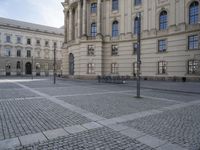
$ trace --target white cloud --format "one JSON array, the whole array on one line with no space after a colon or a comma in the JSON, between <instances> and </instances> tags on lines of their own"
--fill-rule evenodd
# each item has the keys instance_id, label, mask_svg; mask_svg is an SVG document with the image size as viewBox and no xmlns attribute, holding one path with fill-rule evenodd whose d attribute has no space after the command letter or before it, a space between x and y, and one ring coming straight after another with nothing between
<instances>
[{"instance_id":1,"label":"white cloud","mask_svg":"<svg viewBox=\"0 0 200 150\"><path fill-rule=\"evenodd\" d=\"M49 26L60 27L64 24L63 8L61 4L61 2L64 0L27 0L30 4L33 7L30 9L34 9L40 16L38 17L42 19L41 20L37 20L42 24L44 24Z\"/></svg>"}]
</instances>

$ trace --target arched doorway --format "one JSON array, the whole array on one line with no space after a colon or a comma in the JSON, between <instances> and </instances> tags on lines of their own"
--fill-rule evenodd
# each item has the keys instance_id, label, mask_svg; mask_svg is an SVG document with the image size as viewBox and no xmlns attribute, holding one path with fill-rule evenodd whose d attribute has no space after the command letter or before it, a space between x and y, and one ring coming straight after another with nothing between
<instances>
[{"instance_id":1,"label":"arched doorway","mask_svg":"<svg viewBox=\"0 0 200 150\"><path fill-rule=\"evenodd\" d=\"M20 61L17 61L16 68L17 73L15 74L20 75L21 75L21 65Z\"/></svg>"},{"instance_id":2,"label":"arched doorway","mask_svg":"<svg viewBox=\"0 0 200 150\"><path fill-rule=\"evenodd\" d=\"M27 75L31 75L32 73L32 64L29 62L28 61L25 65L25 67L26 71L25 69Z\"/></svg>"},{"instance_id":3,"label":"arched doorway","mask_svg":"<svg viewBox=\"0 0 200 150\"><path fill-rule=\"evenodd\" d=\"M74 56L71 52L69 55L69 75L74 75Z\"/></svg>"}]
</instances>

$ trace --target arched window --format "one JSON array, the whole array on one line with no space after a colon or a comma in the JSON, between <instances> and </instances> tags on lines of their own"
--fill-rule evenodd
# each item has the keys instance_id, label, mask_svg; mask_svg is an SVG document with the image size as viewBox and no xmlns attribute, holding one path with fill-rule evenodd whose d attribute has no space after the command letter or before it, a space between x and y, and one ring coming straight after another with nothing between
<instances>
[{"instance_id":1,"label":"arched window","mask_svg":"<svg viewBox=\"0 0 200 150\"><path fill-rule=\"evenodd\" d=\"M119 35L118 26L118 21L114 21L112 25L112 37L115 37Z\"/></svg>"},{"instance_id":2,"label":"arched window","mask_svg":"<svg viewBox=\"0 0 200 150\"><path fill-rule=\"evenodd\" d=\"M189 24L197 24L198 22L199 8L199 3L196 1L194 1L194 3L193 1L189 7Z\"/></svg>"},{"instance_id":3,"label":"arched window","mask_svg":"<svg viewBox=\"0 0 200 150\"><path fill-rule=\"evenodd\" d=\"M118 0L112 0L112 9L113 11L118 10L119 2Z\"/></svg>"},{"instance_id":4,"label":"arched window","mask_svg":"<svg viewBox=\"0 0 200 150\"><path fill-rule=\"evenodd\" d=\"M167 13L166 11L162 11L160 14L159 19L159 29L162 30L166 30L168 26L168 22Z\"/></svg>"},{"instance_id":5,"label":"arched window","mask_svg":"<svg viewBox=\"0 0 200 150\"><path fill-rule=\"evenodd\" d=\"M97 3L92 3L91 6L91 13L96 13L97 11Z\"/></svg>"},{"instance_id":6,"label":"arched window","mask_svg":"<svg viewBox=\"0 0 200 150\"><path fill-rule=\"evenodd\" d=\"M91 26L91 36L94 37L96 36L96 23L92 23Z\"/></svg>"},{"instance_id":7,"label":"arched window","mask_svg":"<svg viewBox=\"0 0 200 150\"><path fill-rule=\"evenodd\" d=\"M21 67L21 65L19 61L18 60L16 67L18 69L22 68Z\"/></svg>"},{"instance_id":8,"label":"arched window","mask_svg":"<svg viewBox=\"0 0 200 150\"><path fill-rule=\"evenodd\" d=\"M136 17L134 21L134 34L138 34L140 31L141 23L138 17Z\"/></svg>"}]
</instances>

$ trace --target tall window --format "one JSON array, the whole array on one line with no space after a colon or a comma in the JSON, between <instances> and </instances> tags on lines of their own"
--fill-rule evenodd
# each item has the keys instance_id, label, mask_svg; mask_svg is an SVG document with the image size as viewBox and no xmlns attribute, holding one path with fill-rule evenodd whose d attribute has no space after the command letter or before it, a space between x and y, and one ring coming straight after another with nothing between
<instances>
[{"instance_id":1,"label":"tall window","mask_svg":"<svg viewBox=\"0 0 200 150\"><path fill-rule=\"evenodd\" d=\"M49 47L49 41L45 41L45 47Z\"/></svg>"},{"instance_id":2,"label":"tall window","mask_svg":"<svg viewBox=\"0 0 200 150\"><path fill-rule=\"evenodd\" d=\"M137 52L137 45L139 44L135 43L133 45L133 54L136 54Z\"/></svg>"},{"instance_id":3,"label":"tall window","mask_svg":"<svg viewBox=\"0 0 200 150\"><path fill-rule=\"evenodd\" d=\"M168 26L168 22L167 13L166 11L162 11L160 14L159 19L159 29L162 30L166 30Z\"/></svg>"},{"instance_id":4,"label":"tall window","mask_svg":"<svg viewBox=\"0 0 200 150\"><path fill-rule=\"evenodd\" d=\"M92 63L90 63L87 65L88 69L88 74L94 74L95 73L94 68L94 64Z\"/></svg>"},{"instance_id":5,"label":"tall window","mask_svg":"<svg viewBox=\"0 0 200 150\"><path fill-rule=\"evenodd\" d=\"M118 64L116 63L112 63L111 66L111 73L113 74L117 74L118 72Z\"/></svg>"},{"instance_id":6,"label":"tall window","mask_svg":"<svg viewBox=\"0 0 200 150\"><path fill-rule=\"evenodd\" d=\"M165 61L159 61L158 64L158 74L166 74L167 72L167 62Z\"/></svg>"},{"instance_id":7,"label":"tall window","mask_svg":"<svg viewBox=\"0 0 200 150\"><path fill-rule=\"evenodd\" d=\"M92 3L91 6L91 13L96 13L97 11L97 3Z\"/></svg>"},{"instance_id":8,"label":"tall window","mask_svg":"<svg viewBox=\"0 0 200 150\"><path fill-rule=\"evenodd\" d=\"M21 44L21 37L18 36L17 39L17 44Z\"/></svg>"},{"instance_id":9,"label":"tall window","mask_svg":"<svg viewBox=\"0 0 200 150\"><path fill-rule=\"evenodd\" d=\"M11 36L9 35L6 36L6 41L7 43L11 43Z\"/></svg>"},{"instance_id":10,"label":"tall window","mask_svg":"<svg viewBox=\"0 0 200 150\"><path fill-rule=\"evenodd\" d=\"M112 9L113 11L118 10L119 5L119 1L117 0L112 0Z\"/></svg>"},{"instance_id":11,"label":"tall window","mask_svg":"<svg viewBox=\"0 0 200 150\"><path fill-rule=\"evenodd\" d=\"M31 39L29 37L27 40L27 44L30 45L31 45Z\"/></svg>"},{"instance_id":12,"label":"tall window","mask_svg":"<svg viewBox=\"0 0 200 150\"><path fill-rule=\"evenodd\" d=\"M134 0L134 5L137 6L142 4L142 0Z\"/></svg>"},{"instance_id":13,"label":"tall window","mask_svg":"<svg viewBox=\"0 0 200 150\"><path fill-rule=\"evenodd\" d=\"M36 40L36 45L39 46L40 46L40 40Z\"/></svg>"},{"instance_id":14,"label":"tall window","mask_svg":"<svg viewBox=\"0 0 200 150\"><path fill-rule=\"evenodd\" d=\"M196 60L189 60L188 63L188 74L196 74L198 70L198 61Z\"/></svg>"},{"instance_id":15,"label":"tall window","mask_svg":"<svg viewBox=\"0 0 200 150\"><path fill-rule=\"evenodd\" d=\"M117 37L119 35L118 22L119 21L114 21L112 25L112 37Z\"/></svg>"},{"instance_id":16,"label":"tall window","mask_svg":"<svg viewBox=\"0 0 200 150\"><path fill-rule=\"evenodd\" d=\"M188 37L188 47L189 51L191 49L198 49L199 45L199 40L197 39L199 39L198 35L192 35Z\"/></svg>"},{"instance_id":17,"label":"tall window","mask_svg":"<svg viewBox=\"0 0 200 150\"><path fill-rule=\"evenodd\" d=\"M17 50L17 57L21 57L21 50Z\"/></svg>"},{"instance_id":18,"label":"tall window","mask_svg":"<svg viewBox=\"0 0 200 150\"><path fill-rule=\"evenodd\" d=\"M11 56L11 49L10 48L6 48L5 51L5 56Z\"/></svg>"},{"instance_id":19,"label":"tall window","mask_svg":"<svg viewBox=\"0 0 200 150\"><path fill-rule=\"evenodd\" d=\"M199 14L199 3L196 1L195 1L192 3L191 4L189 8L189 24L197 24L198 22L198 20L199 16L198 18Z\"/></svg>"},{"instance_id":20,"label":"tall window","mask_svg":"<svg viewBox=\"0 0 200 150\"><path fill-rule=\"evenodd\" d=\"M140 24L140 20L137 16L134 21L134 34L138 34L140 32L141 22Z\"/></svg>"},{"instance_id":21,"label":"tall window","mask_svg":"<svg viewBox=\"0 0 200 150\"><path fill-rule=\"evenodd\" d=\"M88 45L88 56L94 56L94 46L92 45Z\"/></svg>"},{"instance_id":22,"label":"tall window","mask_svg":"<svg viewBox=\"0 0 200 150\"><path fill-rule=\"evenodd\" d=\"M29 50L27 50L27 57L31 57L31 51Z\"/></svg>"},{"instance_id":23,"label":"tall window","mask_svg":"<svg viewBox=\"0 0 200 150\"><path fill-rule=\"evenodd\" d=\"M94 37L96 36L96 32L97 28L96 27L96 23L92 23L91 26L91 36Z\"/></svg>"},{"instance_id":24,"label":"tall window","mask_svg":"<svg viewBox=\"0 0 200 150\"><path fill-rule=\"evenodd\" d=\"M158 52L165 52L167 49L167 41L165 40L159 40L158 43Z\"/></svg>"},{"instance_id":25,"label":"tall window","mask_svg":"<svg viewBox=\"0 0 200 150\"><path fill-rule=\"evenodd\" d=\"M22 68L21 67L21 65L19 61L18 60L16 67L18 69Z\"/></svg>"},{"instance_id":26,"label":"tall window","mask_svg":"<svg viewBox=\"0 0 200 150\"><path fill-rule=\"evenodd\" d=\"M112 49L111 54L113 56L117 56L118 54L118 46L116 45L112 45Z\"/></svg>"}]
</instances>

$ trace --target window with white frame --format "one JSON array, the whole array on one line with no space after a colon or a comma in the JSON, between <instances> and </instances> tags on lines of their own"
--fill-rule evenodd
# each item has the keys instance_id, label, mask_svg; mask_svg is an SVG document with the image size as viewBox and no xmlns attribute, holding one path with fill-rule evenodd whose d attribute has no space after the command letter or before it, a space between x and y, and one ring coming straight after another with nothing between
<instances>
[{"instance_id":1,"label":"window with white frame","mask_svg":"<svg viewBox=\"0 0 200 150\"><path fill-rule=\"evenodd\" d=\"M188 63L188 74L196 74L198 70L199 66L199 61L197 60L189 60Z\"/></svg>"},{"instance_id":2,"label":"window with white frame","mask_svg":"<svg viewBox=\"0 0 200 150\"><path fill-rule=\"evenodd\" d=\"M27 57L31 57L31 50L27 50Z\"/></svg>"},{"instance_id":3,"label":"window with white frame","mask_svg":"<svg viewBox=\"0 0 200 150\"><path fill-rule=\"evenodd\" d=\"M21 57L21 50L18 49L17 52L17 57Z\"/></svg>"},{"instance_id":4,"label":"window with white frame","mask_svg":"<svg viewBox=\"0 0 200 150\"><path fill-rule=\"evenodd\" d=\"M92 45L88 45L88 51L87 55L90 56L94 56L94 46Z\"/></svg>"},{"instance_id":5,"label":"window with white frame","mask_svg":"<svg viewBox=\"0 0 200 150\"><path fill-rule=\"evenodd\" d=\"M118 74L118 64L116 63L112 63L111 66L111 73L114 74Z\"/></svg>"},{"instance_id":6,"label":"window with white frame","mask_svg":"<svg viewBox=\"0 0 200 150\"><path fill-rule=\"evenodd\" d=\"M189 24L197 24L199 19L199 3L196 1L195 1L191 3L189 7Z\"/></svg>"},{"instance_id":7,"label":"window with white frame","mask_svg":"<svg viewBox=\"0 0 200 150\"><path fill-rule=\"evenodd\" d=\"M166 30L168 27L168 17L167 10L166 12L165 10L161 12L159 18L159 29L162 30Z\"/></svg>"},{"instance_id":8,"label":"window with white frame","mask_svg":"<svg viewBox=\"0 0 200 150\"><path fill-rule=\"evenodd\" d=\"M167 72L167 62L165 61L159 61L158 64L158 74L166 74Z\"/></svg>"},{"instance_id":9,"label":"window with white frame","mask_svg":"<svg viewBox=\"0 0 200 150\"><path fill-rule=\"evenodd\" d=\"M92 63L88 63L87 67L88 69L87 73L90 74L94 74L95 73L94 68L94 64Z\"/></svg>"},{"instance_id":10,"label":"window with white frame","mask_svg":"<svg viewBox=\"0 0 200 150\"><path fill-rule=\"evenodd\" d=\"M22 42L22 38L19 36L17 36L16 42L17 44L21 44Z\"/></svg>"},{"instance_id":11,"label":"window with white frame","mask_svg":"<svg viewBox=\"0 0 200 150\"><path fill-rule=\"evenodd\" d=\"M97 11L97 3L92 3L91 6L91 13L96 13Z\"/></svg>"},{"instance_id":12,"label":"window with white frame","mask_svg":"<svg viewBox=\"0 0 200 150\"><path fill-rule=\"evenodd\" d=\"M11 49L9 48L5 48L5 56L11 56Z\"/></svg>"},{"instance_id":13,"label":"window with white frame","mask_svg":"<svg viewBox=\"0 0 200 150\"><path fill-rule=\"evenodd\" d=\"M112 11L115 11L119 9L119 0L112 0Z\"/></svg>"},{"instance_id":14,"label":"window with white frame","mask_svg":"<svg viewBox=\"0 0 200 150\"><path fill-rule=\"evenodd\" d=\"M134 5L137 6L142 4L142 0L134 0Z\"/></svg>"},{"instance_id":15,"label":"window with white frame","mask_svg":"<svg viewBox=\"0 0 200 150\"><path fill-rule=\"evenodd\" d=\"M111 55L113 56L117 56L118 54L118 45L112 45L111 50Z\"/></svg>"},{"instance_id":16,"label":"window with white frame","mask_svg":"<svg viewBox=\"0 0 200 150\"><path fill-rule=\"evenodd\" d=\"M165 39L161 39L163 40L158 40L158 52L165 52L167 49L167 40Z\"/></svg>"},{"instance_id":17,"label":"window with white frame","mask_svg":"<svg viewBox=\"0 0 200 150\"><path fill-rule=\"evenodd\" d=\"M4 42L11 43L11 36L10 35L6 35L6 41Z\"/></svg>"},{"instance_id":18,"label":"window with white frame","mask_svg":"<svg viewBox=\"0 0 200 150\"><path fill-rule=\"evenodd\" d=\"M188 37L188 48L189 50L194 49L198 49L199 47L199 39L198 35L192 35Z\"/></svg>"}]
</instances>

